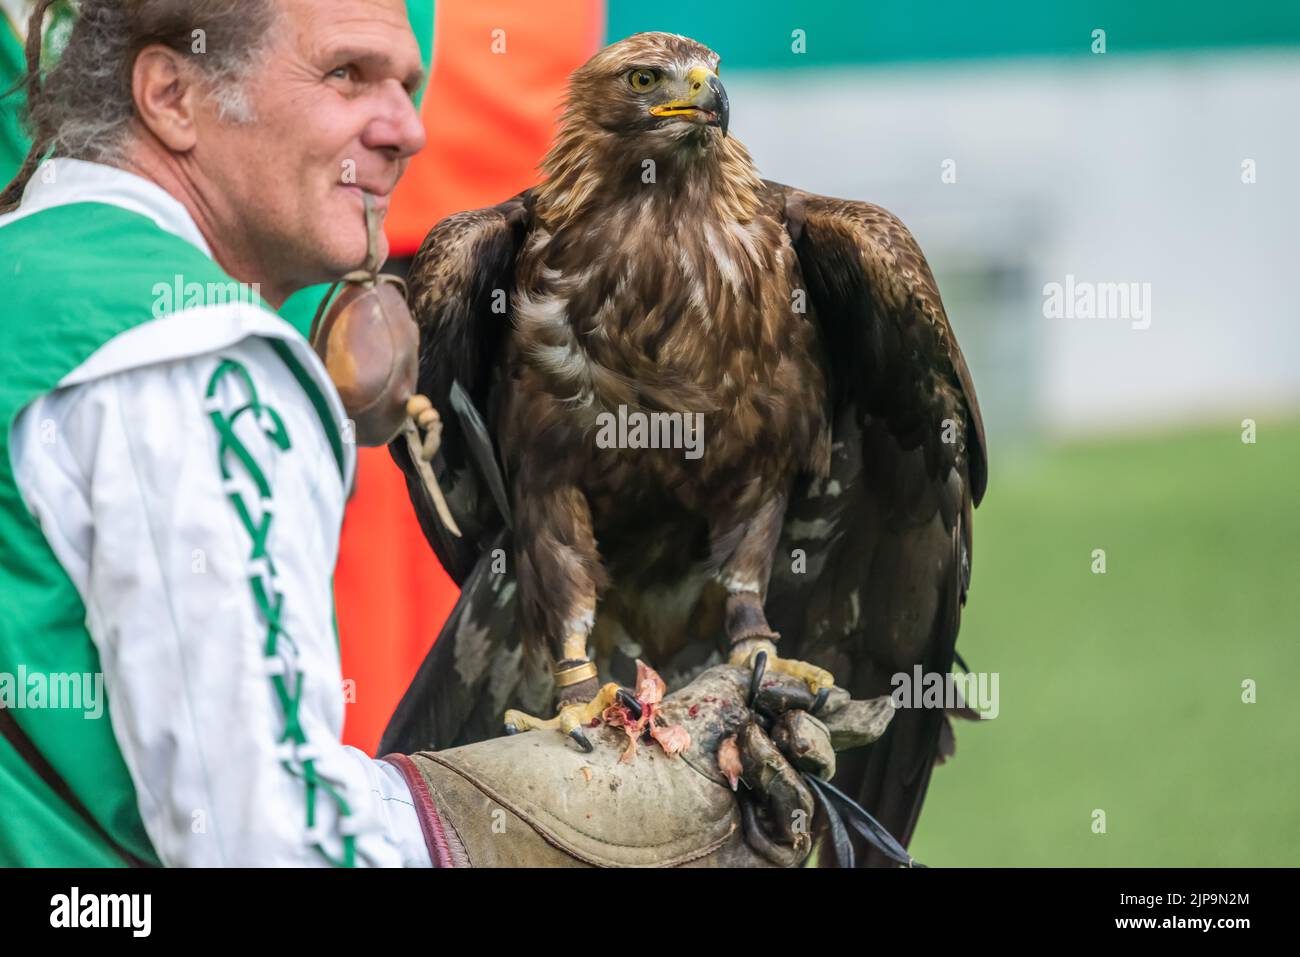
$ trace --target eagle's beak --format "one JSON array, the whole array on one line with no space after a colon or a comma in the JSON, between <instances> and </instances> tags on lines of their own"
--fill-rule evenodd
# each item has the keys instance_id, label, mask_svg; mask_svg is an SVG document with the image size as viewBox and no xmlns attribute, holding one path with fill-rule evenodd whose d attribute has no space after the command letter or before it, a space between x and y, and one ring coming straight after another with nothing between
<instances>
[{"instance_id":1,"label":"eagle's beak","mask_svg":"<svg viewBox=\"0 0 1300 957\"><path fill-rule=\"evenodd\" d=\"M653 115L661 117L680 116L692 118L701 117L706 125L718 126L723 136L727 135L729 119L729 103L726 91L715 72L698 67L691 70L687 78L689 96L652 107L649 112Z\"/></svg>"},{"instance_id":2,"label":"eagle's beak","mask_svg":"<svg viewBox=\"0 0 1300 957\"><path fill-rule=\"evenodd\" d=\"M718 117L717 124L723 137L727 135L729 120L729 102L725 88L716 74L711 73L707 79L706 84L709 94L709 101L715 105L709 109Z\"/></svg>"}]
</instances>

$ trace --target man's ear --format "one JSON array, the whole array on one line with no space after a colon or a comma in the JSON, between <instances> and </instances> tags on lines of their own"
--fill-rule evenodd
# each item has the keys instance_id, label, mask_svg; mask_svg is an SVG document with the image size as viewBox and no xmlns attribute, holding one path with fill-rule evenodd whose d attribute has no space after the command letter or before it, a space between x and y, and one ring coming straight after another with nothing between
<instances>
[{"instance_id":1,"label":"man's ear","mask_svg":"<svg viewBox=\"0 0 1300 957\"><path fill-rule=\"evenodd\" d=\"M193 75L182 55L160 43L144 48L136 57L132 73L132 91L137 114L143 125L150 131L172 152L183 153L193 149L197 139L196 118L195 114L199 93L193 81Z\"/></svg>"}]
</instances>

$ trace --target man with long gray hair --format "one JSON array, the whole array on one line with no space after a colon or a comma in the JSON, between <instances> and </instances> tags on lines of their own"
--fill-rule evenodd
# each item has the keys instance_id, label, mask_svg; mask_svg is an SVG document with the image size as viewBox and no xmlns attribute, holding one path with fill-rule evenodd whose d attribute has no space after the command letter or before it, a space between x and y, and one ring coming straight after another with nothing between
<instances>
[{"instance_id":1,"label":"man with long gray hair","mask_svg":"<svg viewBox=\"0 0 1300 957\"><path fill-rule=\"evenodd\" d=\"M0 542L0 865L331 865L797 863L810 844L796 823L812 810L812 797L744 707L748 678L723 671L661 703L651 676L620 712L637 735L657 709L686 725L679 759L618 761L628 735L605 727L590 756L563 742L503 738L446 752L373 758L341 743L344 696L332 620L331 577L356 458L339 392L307 341L272 311L297 289L342 277L373 258L368 210L384 211L397 180L426 137L411 101L424 75L401 0L83 0L57 59L42 66L43 26L55 0L37 0L27 28L25 81L32 149L0 200ZM109 720L4 694L8 676L103 674ZM744 758L767 769L750 784L775 838L745 842L731 788ZM827 727L819 725L823 772L833 759ZM732 749L720 770L717 752L725 740ZM825 711L848 713L838 698Z\"/></svg>"}]
</instances>

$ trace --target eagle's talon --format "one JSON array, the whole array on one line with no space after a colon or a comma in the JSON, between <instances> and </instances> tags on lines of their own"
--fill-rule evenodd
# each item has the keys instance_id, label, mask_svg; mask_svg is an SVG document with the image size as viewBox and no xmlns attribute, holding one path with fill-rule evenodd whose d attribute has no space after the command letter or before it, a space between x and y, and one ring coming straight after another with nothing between
<instances>
[{"instance_id":1,"label":"eagle's talon","mask_svg":"<svg viewBox=\"0 0 1300 957\"><path fill-rule=\"evenodd\" d=\"M617 691L617 697L619 701L632 715L636 719L640 719L643 710L640 703L632 692L625 688L620 687Z\"/></svg>"},{"instance_id":2,"label":"eagle's talon","mask_svg":"<svg viewBox=\"0 0 1300 957\"><path fill-rule=\"evenodd\" d=\"M560 707L557 714L550 718L544 719L513 709L507 710L503 719L508 734L539 730L559 731L569 737L585 752L590 753L594 748L583 729L602 715L606 708L618 700L619 686L613 682L602 686L592 700L569 703Z\"/></svg>"},{"instance_id":3,"label":"eagle's talon","mask_svg":"<svg viewBox=\"0 0 1300 957\"><path fill-rule=\"evenodd\" d=\"M824 692L827 696L834 685L834 679L830 672L809 663L793 659L785 659L778 656L772 643L764 639L755 641L749 640L734 643L729 664L741 667L751 666L755 671L751 681L750 705L761 687L761 682L767 670L802 680L807 686L810 693L820 700L820 704L815 702L813 707L818 709L826 703L821 699Z\"/></svg>"},{"instance_id":4,"label":"eagle's talon","mask_svg":"<svg viewBox=\"0 0 1300 957\"><path fill-rule=\"evenodd\" d=\"M749 693L747 705L752 708L761 686L761 682L766 670L768 656L766 650L760 650L754 654L752 661L753 670L751 677Z\"/></svg>"},{"instance_id":5,"label":"eagle's talon","mask_svg":"<svg viewBox=\"0 0 1300 957\"><path fill-rule=\"evenodd\" d=\"M820 712L827 702L831 689L828 687L824 687L817 693L817 697L812 706L808 709L808 713L815 716Z\"/></svg>"}]
</instances>

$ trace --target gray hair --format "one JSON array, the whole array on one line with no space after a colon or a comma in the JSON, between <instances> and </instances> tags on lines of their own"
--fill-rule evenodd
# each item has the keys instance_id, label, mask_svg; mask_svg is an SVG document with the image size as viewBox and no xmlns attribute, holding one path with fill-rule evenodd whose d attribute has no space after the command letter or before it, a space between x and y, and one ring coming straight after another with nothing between
<instances>
[{"instance_id":1,"label":"gray hair","mask_svg":"<svg viewBox=\"0 0 1300 957\"><path fill-rule=\"evenodd\" d=\"M56 63L42 75L40 64L43 25L47 9L60 0L38 0L27 30L27 72L20 85L27 93L26 120L34 144L20 173L0 195L0 213L15 206L36 167L49 155L109 163L119 162L127 142L134 110L132 71L137 54L149 45L162 44L183 55L195 66L222 119L232 122L251 122L245 82L267 48L275 18L275 0L81 0L66 45Z\"/></svg>"}]
</instances>

